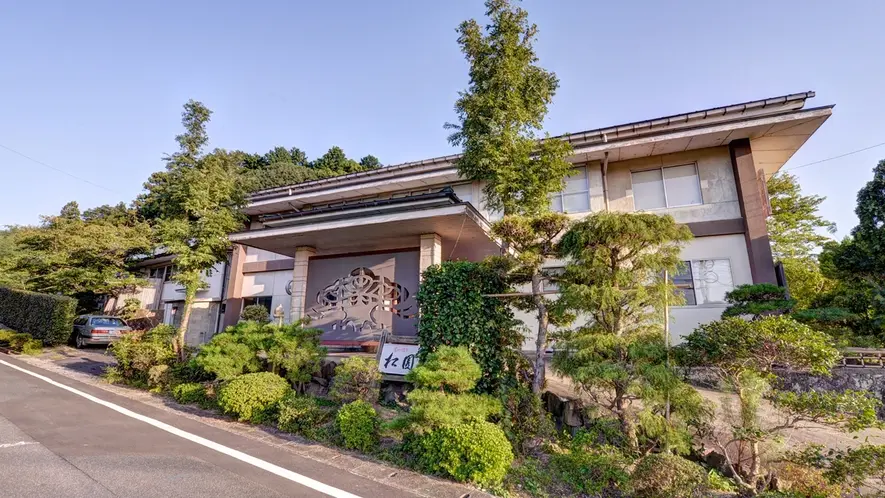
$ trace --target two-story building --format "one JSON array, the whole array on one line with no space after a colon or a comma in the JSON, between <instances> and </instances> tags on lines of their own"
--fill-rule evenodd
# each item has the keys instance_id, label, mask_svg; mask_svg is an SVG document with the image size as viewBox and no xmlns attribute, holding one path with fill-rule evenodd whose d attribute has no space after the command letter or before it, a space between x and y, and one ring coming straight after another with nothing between
<instances>
[{"instance_id":1,"label":"two-story building","mask_svg":"<svg viewBox=\"0 0 885 498\"><path fill-rule=\"evenodd\" d=\"M249 217L248 229L230 236L234 246L226 292L224 325L235 323L244 305L263 304L271 311L282 305L288 321L310 316L312 324L323 329L326 344L354 345L377 340L383 328L402 336L416 333L416 294L424 268L448 260L479 260L501 250L490 233L490 223L501 216L485 208L481 184L458 176L455 154L254 193L244 211ZM806 92L558 136L572 145L574 170L562 191L551 197L552 208L577 219L599 211L667 213L688 226L696 237L682 251L686 271L673 277L683 289L687 304L671 309L671 331L676 340L700 324L720 318L725 293L740 284L778 282L766 228L767 206L766 179L776 172L831 115L832 106L805 108L806 101L815 94ZM526 337L525 350L532 350L534 337ZM533 316L519 315L533 329Z\"/></svg>"}]
</instances>

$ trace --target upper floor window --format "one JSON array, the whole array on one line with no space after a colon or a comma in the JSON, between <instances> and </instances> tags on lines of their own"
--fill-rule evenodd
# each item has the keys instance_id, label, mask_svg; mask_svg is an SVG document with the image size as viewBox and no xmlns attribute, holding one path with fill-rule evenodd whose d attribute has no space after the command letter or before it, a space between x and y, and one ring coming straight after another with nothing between
<instances>
[{"instance_id":1,"label":"upper floor window","mask_svg":"<svg viewBox=\"0 0 885 498\"><path fill-rule=\"evenodd\" d=\"M574 170L572 174L565 179L565 187L563 191L552 194L550 198L551 202L551 210L555 212L568 213L578 213L590 211L590 188L587 167L581 167Z\"/></svg>"},{"instance_id":2,"label":"upper floor window","mask_svg":"<svg viewBox=\"0 0 885 498\"><path fill-rule=\"evenodd\" d=\"M724 303L726 293L734 289L730 259L706 259L700 260L683 261L678 271L670 276L671 280L685 299L685 305L710 304Z\"/></svg>"},{"instance_id":3,"label":"upper floor window","mask_svg":"<svg viewBox=\"0 0 885 498\"><path fill-rule=\"evenodd\" d=\"M650 210L703 204L697 168L695 164L689 164L636 172L632 172L632 182L635 210Z\"/></svg>"}]
</instances>

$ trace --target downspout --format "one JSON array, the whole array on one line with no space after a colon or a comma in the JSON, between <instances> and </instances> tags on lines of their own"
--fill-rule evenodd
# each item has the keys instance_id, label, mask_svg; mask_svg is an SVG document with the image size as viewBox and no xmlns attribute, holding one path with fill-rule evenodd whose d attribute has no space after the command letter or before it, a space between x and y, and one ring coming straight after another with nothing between
<instances>
[{"instance_id":1,"label":"downspout","mask_svg":"<svg viewBox=\"0 0 885 498\"><path fill-rule=\"evenodd\" d=\"M605 151L604 155L604 159L601 165L602 180L603 186L603 193L605 209L607 212L610 211L607 174L608 166L609 152ZM603 134L603 142L607 144L607 135Z\"/></svg>"}]
</instances>

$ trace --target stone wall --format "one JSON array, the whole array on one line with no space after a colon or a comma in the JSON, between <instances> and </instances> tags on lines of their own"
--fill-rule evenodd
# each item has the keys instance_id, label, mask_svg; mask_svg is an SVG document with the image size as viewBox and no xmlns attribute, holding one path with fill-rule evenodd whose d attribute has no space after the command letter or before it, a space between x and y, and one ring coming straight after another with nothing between
<instances>
[{"instance_id":1,"label":"stone wall","mask_svg":"<svg viewBox=\"0 0 885 498\"><path fill-rule=\"evenodd\" d=\"M848 390L854 390L869 391L884 404L878 408L878 418L885 420L885 368L869 368L846 367L833 369L831 377L814 376L804 372L786 371L778 372L780 380L779 388L795 392L822 391L831 391L842 392Z\"/></svg>"}]
</instances>

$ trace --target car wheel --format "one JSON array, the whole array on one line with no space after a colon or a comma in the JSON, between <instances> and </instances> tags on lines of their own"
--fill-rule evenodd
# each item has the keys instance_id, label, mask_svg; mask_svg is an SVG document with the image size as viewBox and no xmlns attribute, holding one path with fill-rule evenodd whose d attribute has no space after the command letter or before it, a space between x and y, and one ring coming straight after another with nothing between
<instances>
[{"instance_id":1,"label":"car wheel","mask_svg":"<svg viewBox=\"0 0 885 498\"><path fill-rule=\"evenodd\" d=\"M82 335L78 334L77 333L76 340L76 348L81 349L85 347L86 345L85 340Z\"/></svg>"}]
</instances>

